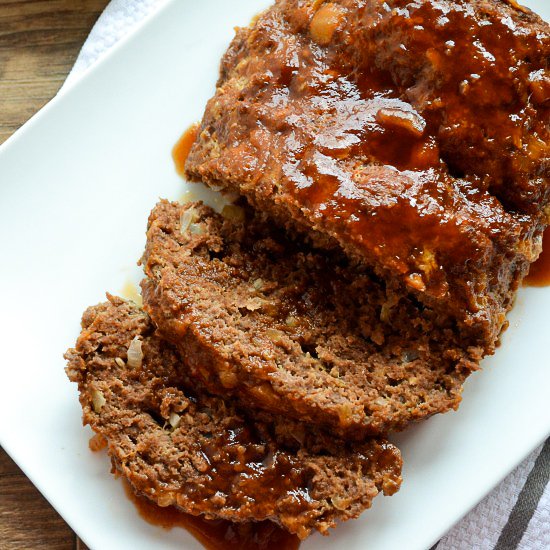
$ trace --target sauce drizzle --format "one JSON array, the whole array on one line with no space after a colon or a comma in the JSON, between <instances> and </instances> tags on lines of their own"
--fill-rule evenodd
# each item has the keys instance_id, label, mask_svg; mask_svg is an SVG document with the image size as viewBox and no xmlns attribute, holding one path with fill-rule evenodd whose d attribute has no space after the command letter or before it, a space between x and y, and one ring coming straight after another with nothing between
<instances>
[{"instance_id":1,"label":"sauce drizzle","mask_svg":"<svg viewBox=\"0 0 550 550\"><path fill-rule=\"evenodd\" d=\"M191 148L197 137L199 128L199 123L194 123L183 133L172 149L172 156L177 173L182 176L184 175L185 164Z\"/></svg>"},{"instance_id":2,"label":"sauce drizzle","mask_svg":"<svg viewBox=\"0 0 550 550\"><path fill-rule=\"evenodd\" d=\"M544 231L543 242L543 250L537 261L532 264L528 275L524 280L524 286L538 287L549 286L550 284L550 226Z\"/></svg>"},{"instance_id":3,"label":"sauce drizzle","mask_svg":"<svg viewBox=\"0 0 550 550\"><path fill-rule=\"evenodd\" d=\"M208 550L298 550L300 543L298 537L290 534L270 521L238 524L223 520L206 520L201 517L184 513L172 506L164 508L158 506L146 498L135 495L128 482L123 479L123 484L128 498L132 501L141 517L150 524L167 529L178 527L186 529L192 535Z\"/></svg>"}]
</instances>

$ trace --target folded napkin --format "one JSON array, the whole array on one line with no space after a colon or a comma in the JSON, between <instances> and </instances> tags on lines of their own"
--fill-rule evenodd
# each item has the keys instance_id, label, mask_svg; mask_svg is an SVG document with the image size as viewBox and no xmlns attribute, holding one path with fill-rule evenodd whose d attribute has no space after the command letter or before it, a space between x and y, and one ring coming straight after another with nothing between
<instances>
[{"instance_id":1,"label":"folded napkin","mask_svg":"<svg viewBox=\"0 0 550 550\"><path fill-rule=\"evenodd\" d=\"M494 490L441 539L433 548L440 550L550 550L550 439L535 451L520 465ZM65 84L76 81L83 73L117 42L131 31L163 4L167 0L112 0L96 23L84 45Z\"/></svg>"}]
</instances>

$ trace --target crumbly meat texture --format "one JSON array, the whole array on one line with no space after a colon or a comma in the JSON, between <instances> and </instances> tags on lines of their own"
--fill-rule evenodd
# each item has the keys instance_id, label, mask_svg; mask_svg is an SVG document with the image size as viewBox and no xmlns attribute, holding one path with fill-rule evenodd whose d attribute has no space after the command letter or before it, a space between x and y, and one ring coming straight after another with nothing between
<instances>
[{"instance_id":1,"label":"crumbly meat texture","mask_svg":"<svg viewBox=\"0 0 550 550\"><path fill-rule=\"evenodd\" d=\"M146 249L142 260L147 278L142 284L144 307L164 337L184 351L190 372L214 393L236 395L243 404L325 426L348 438L360 439L365 436L403 428L411 422L458 407L464 379L477 367L482 350L468 344L453 326L410 298L395 294L361 265L351 264L343 254L320 252L288 240L278 229L256 217L253 212L234 206L225 207L224 216L197 202L183 206L162 200L150 215Z\"/></svg>"},{"instance_id":2,"label":"crumbly meat texture","mask_svg":"<svg viewBox=\"0 0 550 550\"><path fill-rule=\"evenodd\" d=\"M240 29L223 59L216 94L209 102L186 166L188 176L225 190L246 195L249 202L289 229L309 235L328 248L337 244L374 267L383 278L395 279L427 305L452 314L469 334L477 335L480 344L490 350L503 327L516 290L530 263L540 254L542 230L549 216L550 33L548 24L528 10L500 0L279 0L247 28Z\"/></svg>"},{"instance_id":3,"label":"crumbly meat texture","mask_svg":"<svg viewBox=\"0 0 550 550\"><path fill-rule=\"evenodd\" d=\"M110 301L88 309L83 316L82 331L75 348L67 352L67 374L72 381L78 383L84 423L106 438L114 469L127 478L135 491L162 506L175 505L185 512L213 519L221 518L237 522L270 519L303 539L315 528L324 534L339 521L354 518L371 505L372 499L381 491L389 495L398 490L400 483L401 458L398 450L384 439L375 439L353 446L293 422L265 416L251 422L230 402L198 392L196 384L186 377L186 371L176 350L158 337L147 315L135 305L110 296ZM140 364L139 355L128 351L133 341L139 341L143 356Z\"/></svg>"}]
</instances>

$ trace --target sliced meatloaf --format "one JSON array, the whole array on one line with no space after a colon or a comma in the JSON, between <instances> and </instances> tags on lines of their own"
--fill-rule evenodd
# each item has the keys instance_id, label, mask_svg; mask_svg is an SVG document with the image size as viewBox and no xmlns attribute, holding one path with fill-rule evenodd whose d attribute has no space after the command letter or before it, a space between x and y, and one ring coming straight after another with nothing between
<instances>
[{"instance_id":1,"label":"sliced meatloaf","mask_svg":"<svg viewBox=\"0 0 550 550\"><path fill-rule=\"evenodd\" d=\"M174 348L159 338L148 316L134 304L109 296L109 302L88 309L83 316L82 331L75 348L66 352L68 377L78 384L84 422L108 440L108 450L115 470L127 478L134 490L162 506L174 505L191 514L240 522L269 519L304 539L314 528L324 533L338 521L356 517L371 504L373 498L381 491L389 495L398 490L400 483L401 458L398 450L383 439L374 439L352 446L299 424L261 416L253 421L247 418L229 401L206 395L187 379L180 357Z\"/></svg>"},{"instance_id":2,"label":"sliced meatloaf","mask_svg":"<svg viewBox=\"0 0 550 550\"><path fill-rule=\"evenodd\" d=\"M236 395L243 404L327 427L348 438L360 439L365 436L403 428L410 422L458 407L463 381L477 367L482 351L464 340L453 325L413 299L395 293L360 264L351 264L343 254L321 252L285 238L281 231L252 212L234 206L226 207L223 216L198 202L185 205L161 201L150 215L146 249L142 261L148 278L142 283L144 306L161 334L184 353L191 377L199 378L212 393Z\"/></svg>"},{"instance_id":3,"label":"sliced meatloaf","mask_svg":"<svg viewBox=\"0 0 550 550\"><path fill-rule=\"evenodd\" d=\"M489 351L493 348L520 281L540 251L542 230L548 218L550 154L550 26L527 9L499 0L279 0L248 28L240 29L223 59L216 94L209 102L186 166L188 176L216 187L245 195L251 204L273 217L278 223L312 236L326 247L338 245L375 268L380 277L397 281L426 305L449 313Z\"/></svg>"}]
</instances>

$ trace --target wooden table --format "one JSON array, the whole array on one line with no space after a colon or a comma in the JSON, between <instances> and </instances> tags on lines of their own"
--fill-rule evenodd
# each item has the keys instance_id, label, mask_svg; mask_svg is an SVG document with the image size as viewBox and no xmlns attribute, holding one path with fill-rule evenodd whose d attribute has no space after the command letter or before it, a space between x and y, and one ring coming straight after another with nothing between
<instances>
[{"instance_id":1,"label":"wooden table","mask_svg":"<svg viewBox=\"0 0 550 550\"><path fill-rule=\"evenodd\" d=\"M69 72L84 41L97 18L109 0L0 0L0 143L4 141L20 126L55 95ZM5 452L0 447L0 550L62 550L85 548L70 528L40 494Z\"/></svg>"}]
</instances>

